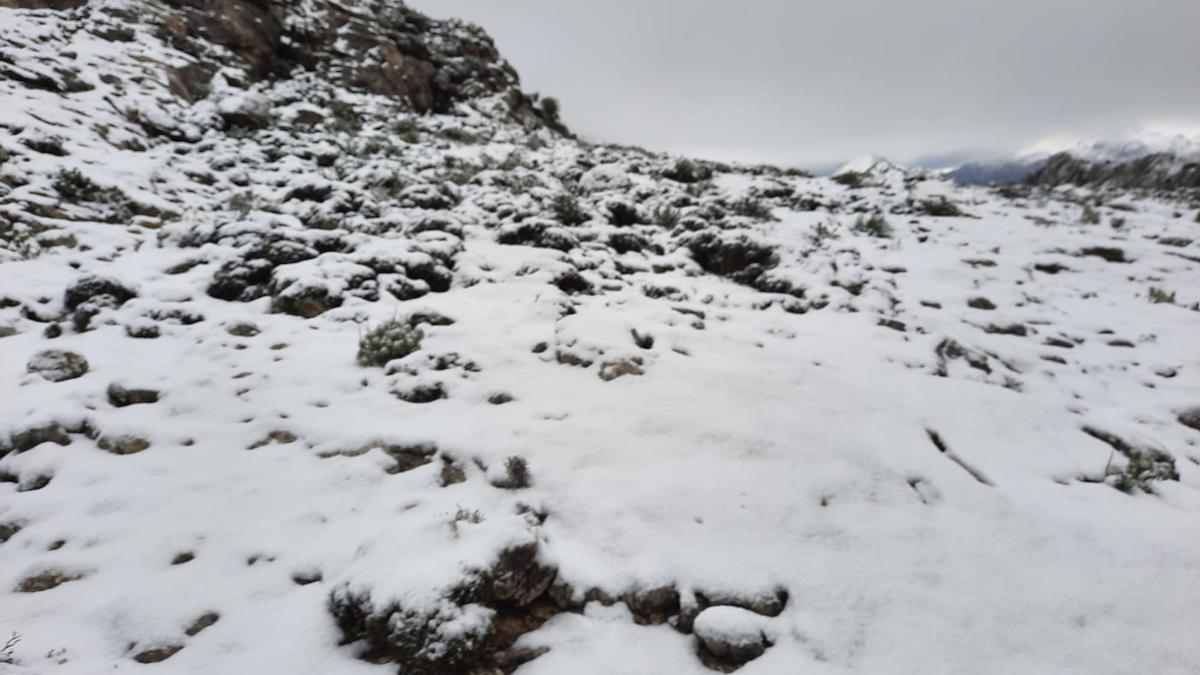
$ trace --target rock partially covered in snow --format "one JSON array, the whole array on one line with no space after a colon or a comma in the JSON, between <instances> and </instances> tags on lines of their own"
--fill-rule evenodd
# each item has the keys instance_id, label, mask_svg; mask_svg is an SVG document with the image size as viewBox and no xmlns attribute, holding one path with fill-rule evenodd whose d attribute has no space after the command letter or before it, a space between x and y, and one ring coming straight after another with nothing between
<instances>
[{"instance_id":1,"label":"rock partially covered in snow","mask_svg":"<svg viewBox=\"0 0 1200 675\"><path fill-rule=\"evenodd\" d=\"M762 655L771 644L766 633L764 618L749 610L728 606L716 606L704 610L695 618L694 631L702 646L701 654L707 665L727 672Z\"/></svg>"},{"instance_id":2,"label":"rock partially covered in snow","mask_svg":"<svg viewBox=\"0 0 1200 675\"><path fill-rule=\"evenodd\" d=\"M91 303L99 306L112 307L119 307L127 301L137 296L136 290L115 279L93 275L89 275L80 278L67 288L64 294L64 305L67 310L73 310L86 303Z\"/></svg>"},{"instance_id":3,"label":"rock partially covered in snow","mask_svg":"<svg viewBox=\"0 0 1200 675\"><path fill-rule=\"evenodd\" d=\"M27 372L41 375L45 379L55 383L80 377L88 372L89 366L87 360L81 355L73 352L61 350L45 350L33 356L27 364Z\"/></svg>"}]
</instances>

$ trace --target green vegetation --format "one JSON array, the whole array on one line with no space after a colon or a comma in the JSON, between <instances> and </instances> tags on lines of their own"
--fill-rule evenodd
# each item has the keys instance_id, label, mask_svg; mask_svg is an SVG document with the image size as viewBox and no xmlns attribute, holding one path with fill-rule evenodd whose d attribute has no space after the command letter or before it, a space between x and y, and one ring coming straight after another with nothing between
<instances>
[{"instance_id":1,"label":"green vegetation","mask_svg":"<svg viewBox=\"0 0 1200 675\"><path fill-rule=\"evenodd\" d=\"M876 213L867 218L861 215L858 217L852 227L852 231L877 238L888 238L892 236L893 230L882 214Z\"/></svg>"},{"instance_id":2,"label":"green vegetation","mask_svg":"<svg viewBox=\"0 0 1200 675\"><path fill-rule=\"evenodd\" d=\"M392 360L404 357L418 350L424 335L420 328L403 321L392 319L369 331L360 338L357 359L358 364L365 367L382 366Z\"/></svg>"},{"instance_id":3,"label":"green vegetation","mask_svg":"<svg viewBox=\"0 0 1200 675\"><path fill-rule=\"evenodd\" d=\"M352 104L342 101L332 101L329 105L331 117L327 124L327 129L332 132L339 133L357 134L362 128L361 118Z\"/></svg>"},{"instance_id":4,"label":"green vegetation","mask_svg":"<svg viewBox=\"0 0 1200 675\"><path fill-rule=\"evenodd\" d=\"M123 204L128 200L123 192L117 188L101 187L77 169L65 169L59 171L53 181L53 186L63 200L70 203L96 203Z\"/></svg>"},{"instance_id":5,"label":"green vegetation","mask_svg":"<svg viewBox=\"0 0 1200 675\"><path fill-rule=\"evenodd\" d=\"M588 216L581 206L578 200L575 196L564 193L554 197L551 203L551 208L554 214L556 220L564 225L572 226L582 224L588 220Z\"/></svg>"},{"instance_id":6,"label":"green vegetation","mask_svg":"<svg viewBox=\"0 0 1200 675\"><path fill-rule=\"evenodd\" d=\"M758 220L774 220L775 218L769 205L763 201L750 197L746 197L732 204L731 210L734 214Z\"/></svg>"},{"instance_id":7,"label":"green vegetation","mask_svg":"<svg viewBox=\"0 0 1200 675\"><path fill-rule=\"evenodd\" d=\"M655 208L652 213L652 220L654 224L665 229L671 229L675 227L679 224L681 216L680 211L666 204L663 204Z\"/></svg>"},{"instance_id":8,"label":"green vegetation","mask_svg":"<svg viewBox=\"0 0 1200 675\"><path fill-rule=\"evenodd\" d=\"M854 189L862 187L866 181L867 176L866 172L848 171L831 177L834 181L849 188Z\"/></svg>"},{"instance_id":9,"label":"green vegetation","mask_svg":"<svg viewBox=\"0 0 1200 675\"><path fill-rule=\"evenodd\" d=\"M919 206L919 210L926 215L937 217L957 217L965 215L955 204L943 196L931 199L923 200Z\"/></svg>"},{"instance_id":10,"label":"green vegetation","mask_svg":"<svg viewBox=\"0 0 1200 675\"><path fill-rule=\"evenodd\" d=\"M1149 301L1153 304L1176 304L1176 296L1175 292L1168 292L1167 290L1155 287L1151 287L1148 292Z\"/></svg>"}]
</instances>

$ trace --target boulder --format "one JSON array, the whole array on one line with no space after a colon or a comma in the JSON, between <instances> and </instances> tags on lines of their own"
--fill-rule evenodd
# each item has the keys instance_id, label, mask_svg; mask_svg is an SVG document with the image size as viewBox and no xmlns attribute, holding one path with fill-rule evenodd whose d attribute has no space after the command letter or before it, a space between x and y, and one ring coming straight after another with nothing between
<instances>
[{"instance_id":1,"label":"boulder","mask_svg":"<svg viewBox=\"0 0 1200 675\"><path fill-rule=\"evenodd\" d=\"M62 350L45 350L33 356L27 364L27 372L38 374L45 379L52 382L59 382L77 378L87 373L89 369L89 365L86 359L78 353Z\"/></svg>"}]
</instances>

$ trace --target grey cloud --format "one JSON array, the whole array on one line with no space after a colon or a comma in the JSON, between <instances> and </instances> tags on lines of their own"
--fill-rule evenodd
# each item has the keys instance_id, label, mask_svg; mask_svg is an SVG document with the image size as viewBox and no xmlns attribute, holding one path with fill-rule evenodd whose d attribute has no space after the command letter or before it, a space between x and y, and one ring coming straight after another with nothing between
<instances>
[{"instance_id":1,"label":"grey cloud","mask_svg":"<svg viewBox=\"0 0 1200 675\"><path fill-rule=\"evenodd\" d=\"M1047 0L870 2L761 0L731 1L416 0L409 4L438 17L456 16L484 26L521 73L527 88L559 97L568 123L588 137L710 157L816 165L876 152L904 161L963 152L1004 153L1047 135L1115 136L1152 121L1194 124L1200 119L1200 1Z\"/></svg>"}]
</instances>

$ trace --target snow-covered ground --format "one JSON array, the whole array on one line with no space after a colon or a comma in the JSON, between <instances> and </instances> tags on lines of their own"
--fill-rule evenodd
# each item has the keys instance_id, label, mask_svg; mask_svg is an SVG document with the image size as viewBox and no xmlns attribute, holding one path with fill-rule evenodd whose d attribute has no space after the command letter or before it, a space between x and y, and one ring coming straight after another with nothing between
<instances>
[{"instance_id":1,"label":"snow-covered ground","mask_svg":"<svg viewBox=\"0 0 1200 675\"><path fill-rule=\"evenodd\" d=\"M4 67L48 74L67 60L94 89L65 94L0 79L0 345L0 630L21 635L0 673L377 673L463 671L446 654L517 636L488 667L521 673L703 673L744 663L738 673L1197 673L1200 662L1200 322L1200 224L1189 198L1079 191L995 192L886 166L855 187L769 168L692 165L636 149L591 145L501 120L496 98L459 105L456 115L409 116L383 97L349 94L314 76L243 88L219 75L211 96L192 106L170 97L159 68L179 55L143 28L132 42L104 40L85 22L108 19L0 10ZM421 326L420 349L381 368L356 363L360 336L394 318ZM222 111L272 115L263 130L220 129ZM68 168L100 187L71 203ZM353 105L361 128L345 128L331 100ZM146 134L146 115L178 136Z\"/></svg>"}]
</instances>

